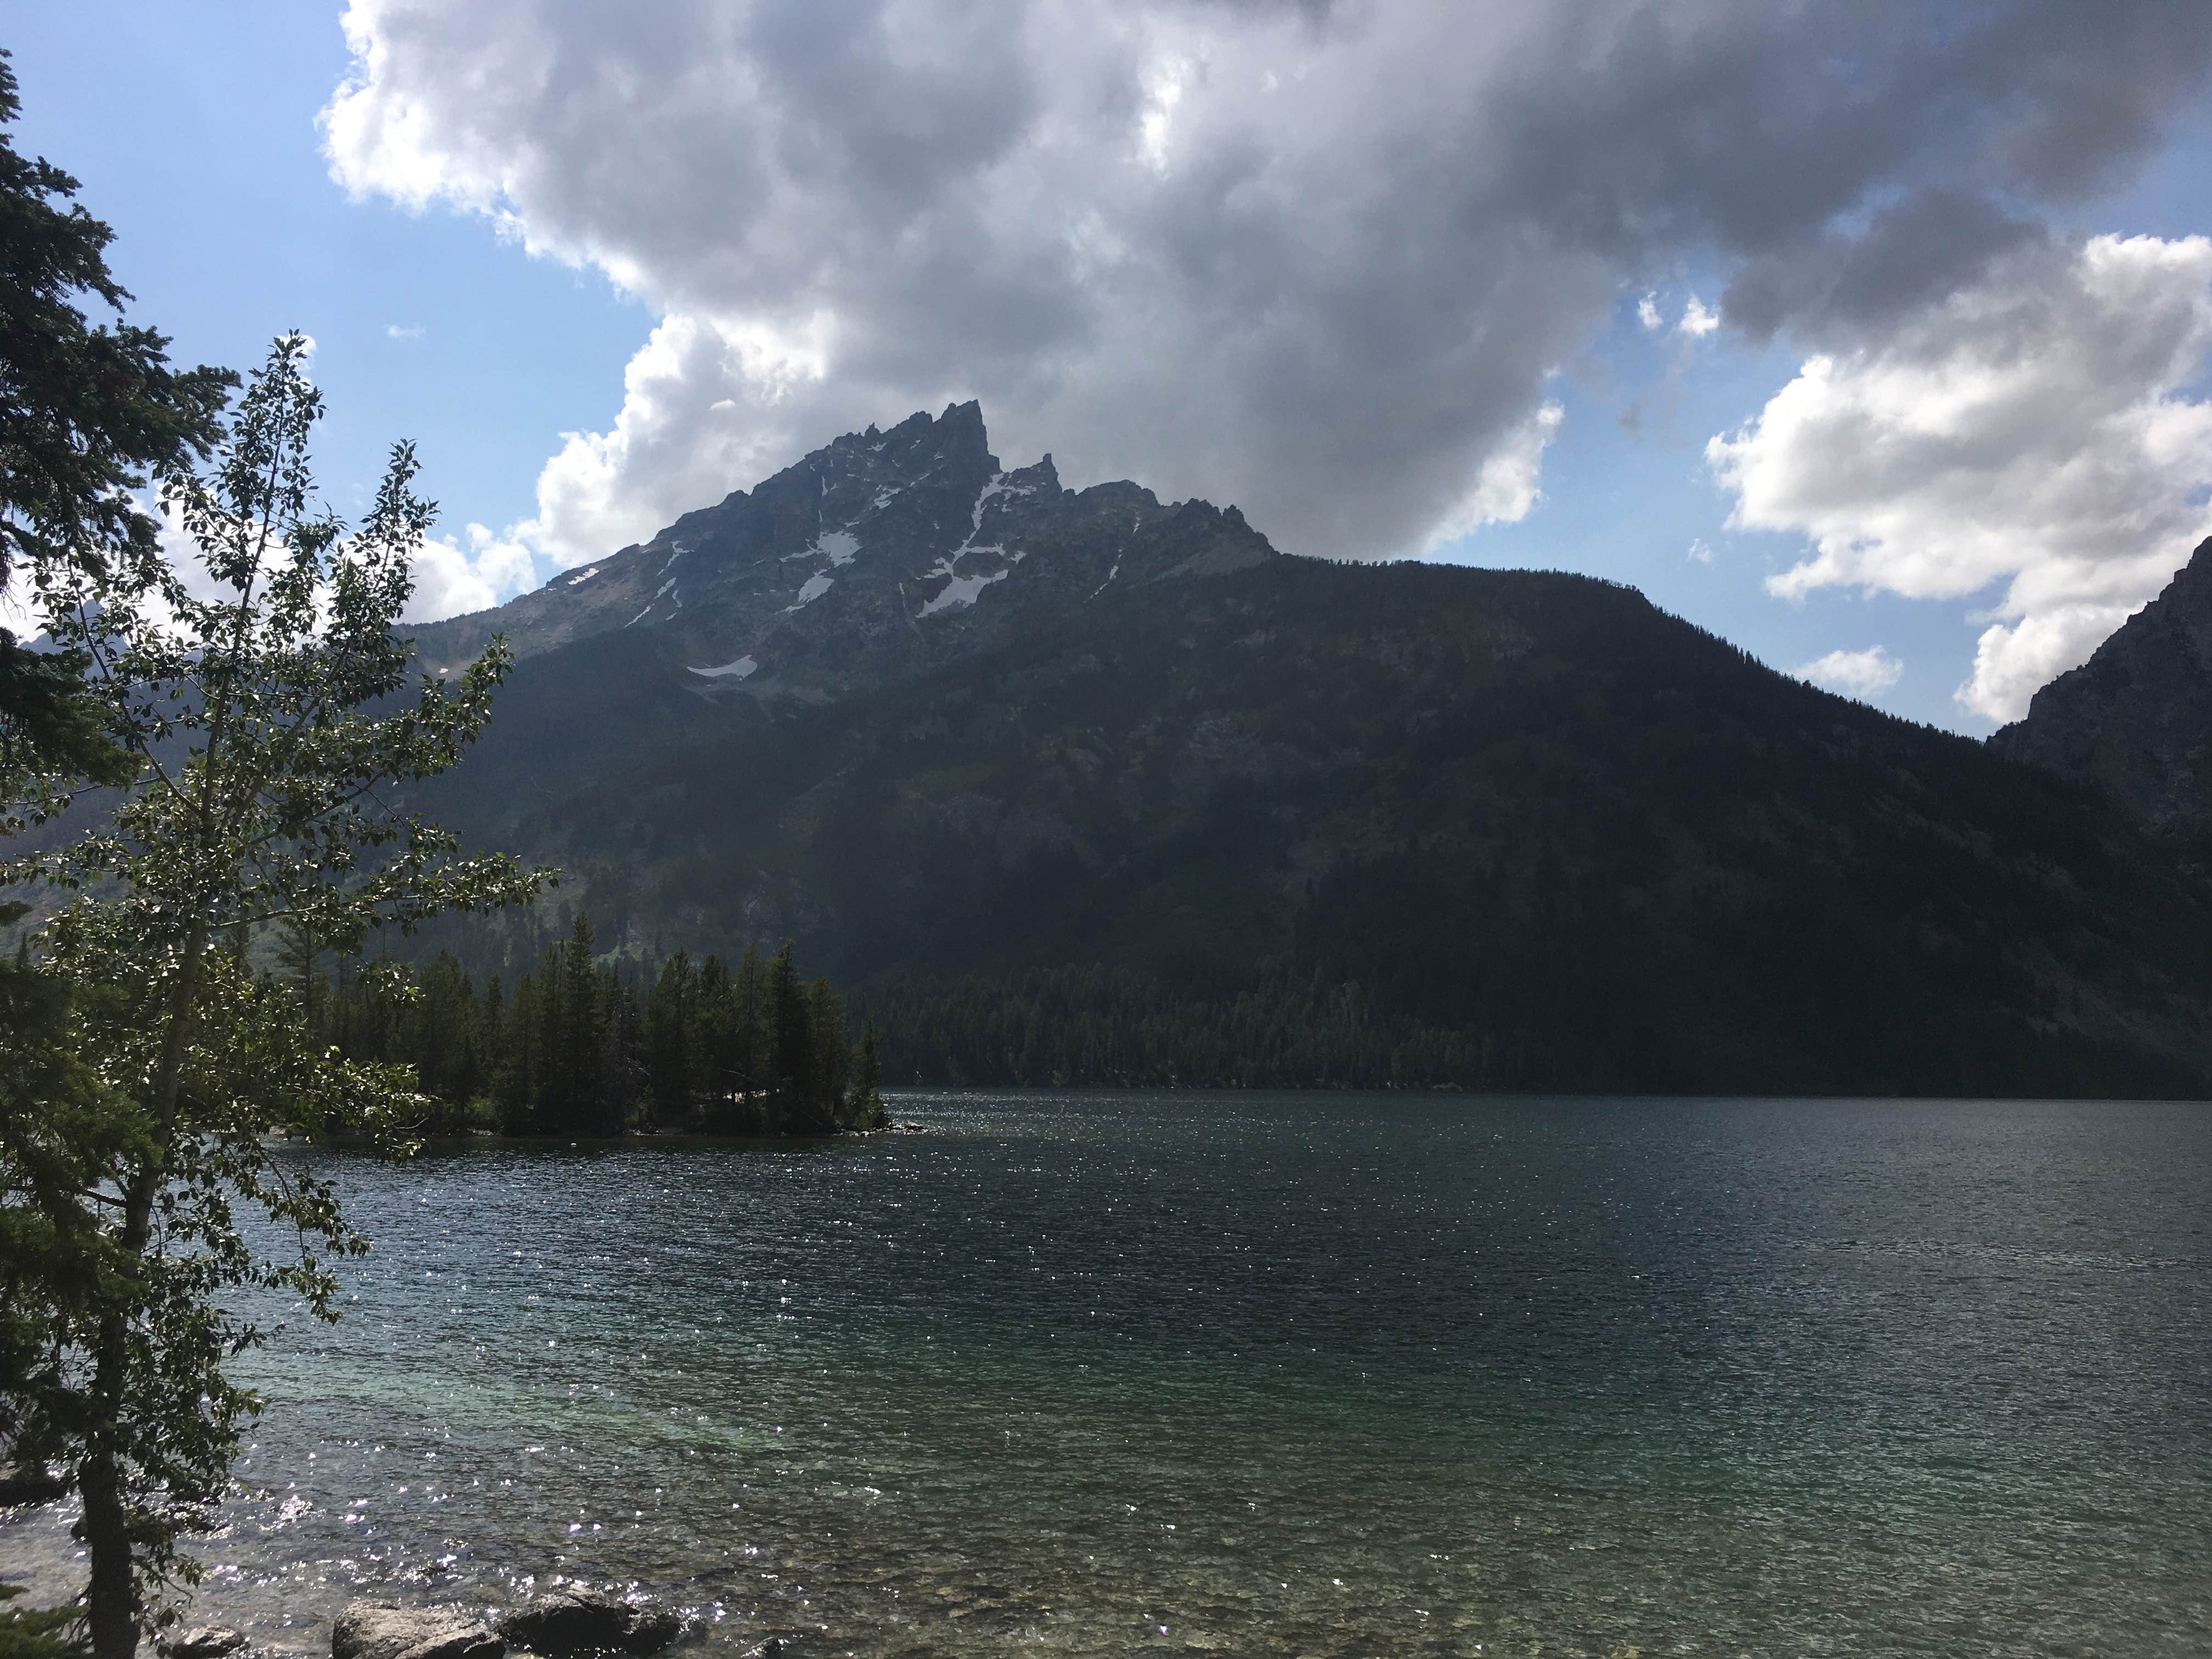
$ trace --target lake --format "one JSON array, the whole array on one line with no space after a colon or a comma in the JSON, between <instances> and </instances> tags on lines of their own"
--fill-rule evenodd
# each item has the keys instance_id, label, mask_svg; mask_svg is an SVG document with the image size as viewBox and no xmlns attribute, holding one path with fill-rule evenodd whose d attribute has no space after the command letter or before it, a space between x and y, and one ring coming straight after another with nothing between
<instances>
[{"instance_id":1,"label":"lake","mask_svg":"<svg viewBox=\"0 0 2212 1659\"><path fill-rule=\"evenodd\" d=\"M702 1613L710 1651L793 1637L807 1655L1203 1652L1243 1655L2142 1655L2212 1653L2212 1109L2169 1104L1566 1099L1290 1094L922 1092L893 1102L931 1132L802 1147L683 1141L434 1152L404 1166L316 1153L377 1249L349 1272L342 1323L294 1326L247 1370L269 1398L194 1615L244 1625L269 1647L326 1650L329 1617L351 1595L501 1603L557 1574L631 1586ZM52 1589L69 1571L59 1511L20 1513L0 1529L0 1566Z\"/></svg>"}]
</instances>

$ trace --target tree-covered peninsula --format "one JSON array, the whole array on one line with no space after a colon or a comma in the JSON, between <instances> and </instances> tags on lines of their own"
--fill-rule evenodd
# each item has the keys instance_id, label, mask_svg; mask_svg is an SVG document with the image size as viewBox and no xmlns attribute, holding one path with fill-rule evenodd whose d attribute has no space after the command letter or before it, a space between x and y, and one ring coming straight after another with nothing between
<instances>
[{"instance_id":1,"label":"tree-covered peninsula","mask_svg":"<svg viewBox=\"0 0 2212 1659\"><path fill-rule=\"evenodd\" d=\"M354 1061L413 1066L425 1099L421 1132L447 1133L489 1129L513 1135L606 1137L662 1129L750 1135L826 1135L883 1126L878 1044L872 1025L853 1039L842 996L826 979L803 980L790 942L771 957L750 945L733 966L678 951L649 979L631 967L595 961L592 921L579 913L567 939L545 945L535 969L507 986L495 972L480 988L449 951L416 969L387 960L350 972L341 957L326 974L311 940L292 935L282 972L322 1042Z\"/></svg>"}]
</instances>

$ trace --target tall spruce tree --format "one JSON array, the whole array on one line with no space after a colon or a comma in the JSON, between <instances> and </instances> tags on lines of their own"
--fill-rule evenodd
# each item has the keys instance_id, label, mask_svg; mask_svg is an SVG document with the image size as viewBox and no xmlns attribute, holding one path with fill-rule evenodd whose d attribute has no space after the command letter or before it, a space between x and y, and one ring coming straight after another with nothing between
<instances>
[{"instance_id":1,"label":"tall spruce tree","mask_svg":"<svg viewBox=\"0 0 2212 1659\"><path fill-rule=\"evenodd\" d=\"M0 583L34 584L52 574L100 570L120 548L142 559L154 550L159 527L137 498L151 475L207 454L233 374L206 367L180 373L169 368L164 337L118 320L130 295L115 280L105 259L112 231L74 201L78 181L45 159L21 155L9 131L21 114L19 86L7 52L0 50ZM104 707L83 695L83 658L68 651L32 653L0 629L0 797L20 808L26 783L41 786L40 808L76 778L118 784L131 770L106 733ZM88 308L114 314L114 324L93 322Z\"/></svg>"},{"instance_id":2,"label":"tall spruce tree","mask_svg":"<svg viewBox=\"0 0 2212 1659\"><path fill-rule=\"evenodd\" d=\"M180 1530L223 1492L241 1418L258 1404L225 1375L224 1362L264 1334L224 1302L227 1289L248 1285L288 1289L320 1317L335 1316L331 1258L364 1249L326 1185L280 1164L268 1132L346 1123L389 1135L421 1115L422 1102L406 1068L337 1059L308 1035L295 996L251 973L234 943L244 933L291 924L346 957L376 927L529 899L544 881L503 856L465 856L446 831L385 805L384 787L446 770L482 729L508 659L501 643L451 679L410 680L410 650L395 629L432 507L412 494L413 454L399 445L366 520L352 532L315 507L307 446L321 401L304 374L305 341L282 337L230 416L212 472L167 476L164 503L192 540L216 597L203 598L147 539L118 530L98 558L47 564L37 598L49 635L80 653L141 778L99 834L9 867L7 879L44 881L64 902L42 933L45 968L71 992L64 1050L81 1071L79 1121L34 1146L6 1146L9 1178L30 1170L52 1251L79 1271L64 1291L40 1278L36 1363L2 1378L9 1416L66 1465L82 1500L88 1630L97 1659L125 1659L135 1650L154 1587L191 1568L176 1548ZM242 1207L270 1216L297 1249L260 1255L234 1218Z\"/></svg>"}]
</instances>

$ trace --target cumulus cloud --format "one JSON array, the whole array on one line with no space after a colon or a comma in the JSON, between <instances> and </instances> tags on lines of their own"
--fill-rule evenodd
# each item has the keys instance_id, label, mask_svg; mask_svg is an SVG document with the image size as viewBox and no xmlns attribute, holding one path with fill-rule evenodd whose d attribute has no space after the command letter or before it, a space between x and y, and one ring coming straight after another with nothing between
<instances>
[{"instance_id":1,"label":"cumulus cloud","mask_svg":"<svg viewBox=\"0 0 2212 1659\"><path fill-rule=\"evenodd\" d=\"M1541 456L1564 420L1564 408L1558 404L1546 404L1495 447L1480 463L1472 486L1460 501L1450 507L1431 533L1431 546L1462 537L1487 524L1519 522L1540 499Z\"/></svg>"},{"instance_id":2,"label":"cumulus cloud","mask_svg":"<svg viewBox=\"0 0 2212 1659\"><path fill-rule=\"evenodd\" d=\"M1683 314L1677 325L1677 331L1692 338L1701 338L1717 331L1721 324L1720 313L1708 308L1696 295L1688 298Z\"/></svg>"},{"instance_id":3,"label":"cumulus cloud","mask_svg":"<svg viewBox=\"0 0 2212 1659\"><path fill-rule=\"evenodd\" d=\"M1768 584L1786 599L1837 586L1936 600L1996 592L1960 703L1992 720L2017 719L2039 685L2084 659L2118 623L2153 596L2212 527L2212 404L2187 395L2212 350L2212 240L2098 237L2070 250L2033 242L1986 276L1893 325L1878 342L1811 358L1750 425L1708 444L1707 460L1735 497L1733 527L1801 532L1811 539L1809 556Z\"/></svg>"},{"instance_id":4,"label":"cumulus cloud","mask_svg":"<svg viewBox=\"0 0 2212 1659\"><path fill-rule=\"evenodd\" d=\"M422 339L425 334L425 328L420 325L406 325L388 322L385 331L388 338L397 341L414 341Z\"/></svg>"},{"instance_id":5,"label":"cumulus cloud","mask_svg":"<svg viewBox=\"0 0 2212 1659\"><path fill-rule=\"evenodd\" d=\"M1656 294L1653 292L1644 295L1638 301L1637 314L1640 325L1646 331L1656 331L1664 325L1656 305Z\"/></svg>"},{"instance_id":6,"label":"cumulus cloud","mask_svg":"<svg viewBox=\"0 0 2212 1659\"><path fill-rule=\"evenodd\" d=\"M1860 698L1870 697L1895 686L1902 674L1904 665L1880 645L1859 651L1834 650L1788 672L1795 677L1830 690Z\"/></svg>"},{"instance_id":7,"label":"cumulus cloud","mask_svg":"<svg viewBox=\"0 0 2212 1659\"><path fill-rule=\"evenodd\" d=\"M355 68L324 114L331 170L353 191L481 214L538 253L605 271L659 319L608 428L572 437L547 471L530 536L557 560L591 558L841 431L975 394L1010 459L1053 450L1071 477L1134 476L1165 491L1237 501L1287 548L1357 557L1407 550L1535 495L1547 377L1604 328L1621 293L1655 289L1695 254L1757 278L1720 309L1758 328L1882 305L1972 266L1980 242L1942 255L1873 210L1939 188L1961 203L2073 201L2110 183L2203 81L2212 9L2145 0L2069 8L2023 0L1778 7L1753 0L1498 0L1472 28L1461 0L1135 0L1111 8L1066 0L673 0L653 8L351 0L344 18ZM1857 260L1852 284L1821 284L1844 253Z\"/></svg>"},{"instance_id":8,"label":"cumulus cloud","mask_svg":"<svg viewBox=\"0 0 2212 1659\"><path fill-rule=\"evenodd\" d=\"M413 623L424 623L489 608L535 585L535 568L530 550L520 542L472 522L465 527L465 549L447 536L425 541L412 566L416 586L401 619Z\"/></svg>"}]
</instances>

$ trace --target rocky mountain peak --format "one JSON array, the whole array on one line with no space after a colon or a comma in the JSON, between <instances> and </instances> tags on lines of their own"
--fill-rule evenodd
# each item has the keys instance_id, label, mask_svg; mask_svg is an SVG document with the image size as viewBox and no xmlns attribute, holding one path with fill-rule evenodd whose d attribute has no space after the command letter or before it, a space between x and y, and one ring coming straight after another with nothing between
<instances>
[{"instance_id":1,"label":"rocky mountain peak","mask_svg":"<svg viewBox=\"0 0 2212 1659\"><path fill-rule=\"evenodd\" d=\"M2130 618L2081 666L2057 678L2035 695L2026 718L1997 732L1989 741L1996 751L2103 787L2142 823L2188 840L2212 835L2212 539L2207 539L2157 598Z\"/></svg>"},{"instance_id":2,"label":"rocky mountain peak","mask_svg":"<svg viewBox=\"0 0 2212 1659\"><path fill-rule=\"evenodd\" d=\"M557 574L542 588L496 610L423 628L416 639L427 664L448 666L472 654L499 632L525 657L598 635L633 632L686 669L700 695L824 701L1001 638L1007 630L1149 582L1223 573L1280 556L1237 512L1196 501L1164 506L1151 491L1125 481L1074 492L1063 487L1050 456L1009 471L991 452L981 404L971 401L837 438L760 483L683 516L647 540Z\"/></svg>"}]
</instances>

